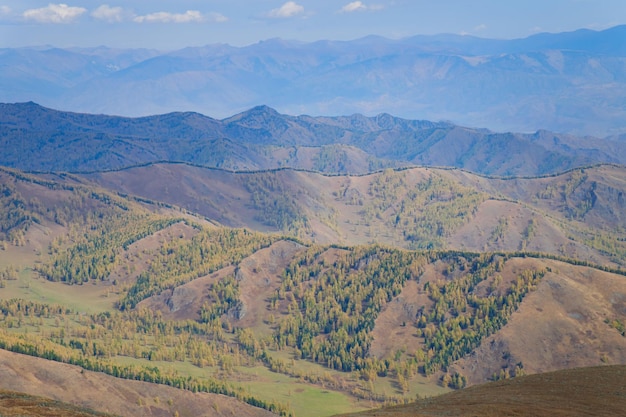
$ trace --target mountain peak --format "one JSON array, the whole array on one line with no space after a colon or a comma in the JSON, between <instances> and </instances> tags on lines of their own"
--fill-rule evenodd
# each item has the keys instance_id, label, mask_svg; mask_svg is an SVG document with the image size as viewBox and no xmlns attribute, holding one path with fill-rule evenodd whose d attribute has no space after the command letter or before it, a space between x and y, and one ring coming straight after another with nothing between
<instances>
[{"instance_id":1,"label":"mountain peak","mask_svg":"<svg viewBox=\"0 0 626 417\"><path fill-rule=\"evenodd\" d=\"M285 117L274 109L266 105L259 105L250 109L223 120L225 124L235 123L249 127L257 127L274 119Z\"/></svg>"}]
</instances>

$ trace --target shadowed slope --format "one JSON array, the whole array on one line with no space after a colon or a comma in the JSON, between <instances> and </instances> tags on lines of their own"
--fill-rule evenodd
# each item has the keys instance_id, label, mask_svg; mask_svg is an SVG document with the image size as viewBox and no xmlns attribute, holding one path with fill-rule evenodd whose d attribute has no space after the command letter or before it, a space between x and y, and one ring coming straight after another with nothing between
<instances>
[{"instance_id":1,"label":"shadowed slope","mask_svg":"<svg viewBox=\"0 0 626 417\"><path fill-rule=\"evenodd\" d=\"M29 395L12 391L8 391L0 390L0 415L4 417L108 417L113 415L96 412L83 407L79 407L58 401L51 400L46 398Z\"/></svg>"},{"instance_id":2,"label":"shadowed slope","mask_svg":"<svg viewBox=\"0 0 626 417\"><path fill-rule=\"evenodd\" d=\"M612 366L608 367L580 368L516 378L515 379L480 385L408 405L358 413L349 415L356 417L440 417L453 415L459 417L479 416L483 417L518 416L549 417L612 417L625 414L626 408L626 366Z\"/></svg>"}]
</instances>

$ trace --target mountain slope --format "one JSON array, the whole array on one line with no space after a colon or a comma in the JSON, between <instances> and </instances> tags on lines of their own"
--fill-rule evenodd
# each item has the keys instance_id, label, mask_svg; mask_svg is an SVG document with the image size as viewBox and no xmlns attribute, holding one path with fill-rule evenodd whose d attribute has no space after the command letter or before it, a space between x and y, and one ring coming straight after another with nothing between
<instances>
[{"instance_id":1,"label":"mountain slope","mask_svg":"<svg viewBox=\"0 0 626 417\"><path fill-rule=\"evenodd\" d=\"M8 391L0 390L0 414L4 417L39 417L43 416L50 417L90 417L98 416L102 417L113 416L110 414L106 414L90 410L84 407L79 407L41 397L37 397L12 391Z\"/></svg>"},{"instance_id":2,"label":"mountain slope","mask_svg":"<svg viewBox=\"0 0 626 417\"><path fill-rule=\"evenodd\" d=\"M120 117L62 112L48 109L32 103L0 104L0 143L5 151L0 157L0 164L28 171L105 171L158 162L181 162L208 167L217 167L236 171L269 169L285 167L315 170L330 173L368 173L382 168L412 165L445 166L463 168L479 173L504 176L543 175L597 163L626 163L626 142L617 138L584 138L541 131L534 134L497 133L482 129L471 129L444 123L401 119L384 113L372 118L359 115L339 117L285 116L266 106L259 106L223 120L217 120L195 113L174 113L133 119Z\"/></svg>"},{"instance_id":3,"label":"mountain slope","mask_svg":"<svg viewBox=\"0 0 626 417\"><path fill-rule=\"evenodd\" d=\"M515 375L516 366L522 365L525 373L532 374L564 369L591 366L602 364L622 364L626 362L626 343L622 334L617 331L609 332L598 337L604 327L626 312L626 295L622 280L613 275L584 268L577 268L558 262L545 262L545 266L551 271L544 278L535 291L528 295L519 309L499 332L485 339L473 353L456 362L451 372L459 371L468 376L470 384L479 383L494 377L499 378Z\"/></svg>"},{"instance_id":4,"label":"mountain slope","mask_svg":"<svg viewBox=\"0 0 626 417\"><path fill-rule=\"evenodd\" d=\"M235 399L220 395L203 393L194 393L165 386L138 381L127 381L100 373L85 371L78 367L0 350L0 360L1 368L0 389L7 389L49 398L121 416L159 417L176 413L181 416L227 416L234 415L250 417L257 416L275 416L272 413L243 404ZM12 416L1 411L3 416ZM35 413L31 415L49 415ZM60 412L59 416L68 415Z\"/></svg>"},{"instance_id":5,"label":"mountain slope","mask_svg":"<svg viewBox=\"0 0 626 417\"><path fill-rule=\"evenodd\" d=\"M528 250L587 260L601 264L625 264L626 252L623 239L626 222L624 216L626 188L624 169L618 166L603 166L575 170L551 177L502 179L483 177L463 171L426 168L415 168L396 171L389 170L364 176L326 176L316 173L286 170L251 173L234 173L175 164L159 164L115 172L92 174L84 176L106 188L179 205L230 227L247 227L262 231L278 231L324 243L382 243L408 248L450 248L475 251L509 251Z\"/></svg>"},{"instance_id":6,"label":"mountain slope","mask_svg":"<svg viewBox=\"0 0 626 417\"><path fill-rule=\"evenodd\" d=\"M348 416L361 417L377 416L392 417L440 417L452 415L461 417L480 416L488 417L505 416L525 416L548 417L556 416L571 417L586 416L609 417L621 415L626 407L624 380L626 376L626 370L624 366L600 367L576 369L522 377L473 387L431 399L422 400L412 404L351 414Z\"/></svg>"},{"instance_id":7,"label":"mountain slope","mask_svg":"<svg viewBox=\"0 0 626 417\"><path fill-rule=\"evenodd\" d=\"M204 196L219 196L225 219L233 206L246 207L241 217L264 213L253 220L268 227L319 232L325 224L329 239L334 220L341 220L351 240L402 238L421 250L408 250L380 244L343 245L314 243L306 236L299 238L221 227L163 203L117 194L89 184L84 177L62 174L31 175L7 169L0 171L0 347L79 366L109 375L178 387L187 391L222 393L287 416L291 410L302 416L330 415L384 403L397 403L492 379L569 367L624 363L625 284L623 268L618 270L621 216L600 216L606 220L589 240L575 242L579 251L568 256L536 252L535 245L546 245L554 239L543 226L550 225L564 236L591 231L576 211L594 181L595 201L586 212L621 212L611 193L619 193L621 167L603 166L545 178L491 179L456 170L412 169L351 177L331 176L287 170L238 174L214 170L220 176L203 178L210 189ZM448 241L458 228L477 223L497 251L450 250ZM28 386L35 378L7 366L7 384ZM505 249L522 233L531 252ZM535 206L508 198L505 193L537 196ZM40 371L36 377L54 378L61 391L66 386L57 373ZM341 208L334 217L329 201ZM142 403L165 405L162 398ZM491 215L497 224L484 226Z\"/></svg>"}]
</instances>

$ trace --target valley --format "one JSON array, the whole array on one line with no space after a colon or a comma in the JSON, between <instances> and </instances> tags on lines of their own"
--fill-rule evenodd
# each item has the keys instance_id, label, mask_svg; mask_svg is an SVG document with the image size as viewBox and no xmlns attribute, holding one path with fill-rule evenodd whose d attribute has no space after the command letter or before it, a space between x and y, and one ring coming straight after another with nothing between
<instances>
[{"instance_id":1,"label":"valley","mask_svg":"<svg viewBox=\"0 0 626 417\"><path fill-rule=\"evenodd\" d=\"M194 393L202 391L215 411L232 409L210 395L223 394L277 414L304 416L332 415L435 396L462 387L562 369L626 363L626 295L623 204L624 169L616 165L600 165L543 177L502 178L482 176L459 170L428 168L389 169L365 175L331 175L286 169L257 172L232 172L180 164L156 164L117 171L83 174L31 174L7 168L2 170L2 246L0 250L0 344L4 350L52 360L39 362L49 376L66 373L55 368L63 363L114 377L166 385ZM156 401L175 394L152 392L134 397L143 415L158 415ZM120 414L130 413L88 402L96 394L86 387L83 399L55 393L54 398ZM41 388L23 383L23 391L42 396Z\"/></svg>"},{"instance_id":2,"label":"valley","mask_svg":"<svg viewBox=\"0 0 626 417\"><path fill-rule=\"evenodd\" d=\"M626 26L624 0L499 2L321 1L140 2L131 0L120 4L0 2L0 417L305 417L428 416L610 417L626 415Z\"/></svg>"}]
</instances>

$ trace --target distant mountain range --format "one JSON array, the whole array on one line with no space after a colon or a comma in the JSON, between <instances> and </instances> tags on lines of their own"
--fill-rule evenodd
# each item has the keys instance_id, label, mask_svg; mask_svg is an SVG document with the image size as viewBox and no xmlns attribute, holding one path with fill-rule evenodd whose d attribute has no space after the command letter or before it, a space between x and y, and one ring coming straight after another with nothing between
<instances>
[{"instance_id":1,"label":"distant mountain range","mask_svg":"<svg viewBox=\"0 0 626 417\"><path fill-rule=\"evenodd\" d=\"M390 167L395 168L418 165L462 168L476 173L500 176L531 176L552 174L573 168L601 163L626 164L626 139L618 136L605 138L583 137L541 131L531 134L497 133L484 129L465 128L450 123L409 120L383 114L373 117L358 115L333 117L288 116L266 106L259 106L225 119L218 120L196 113L174 113L138 118L130 118L55 111L30 102L18 104L0 104L0 165L29 171L82 172L107 171L162 162L175 162L234 171L255 171L290 167L332 174L362 174Z\"/></svg>"},{"instance_id":2,"label":"distant mountain range","mask_svg":"<svg viewBox=\"0 0 626 417\"><path fill-rule=\"evenodd\" d=\"M306 43L274 39L239 48L226 45L211 45L166 52L151 50L121 50L104 48L62 49L51 47L0 49L0 102L35 101L47 106L71 111L139 116L176 111L193 111L221 118L264 103L289 114L331 115L360 113L370 115L387 112L409 119L449 120L462 125L487 127L493 130L530 132L542 129L560 132L601 136L626 133L626 107L623 100L626 88L626 25L602 31L583 30L554 34L538 34L524 39L497 40L455 35L419 36L395 40L372 36L347 42L325 41Z\"/></svg>"}]
</instances>

